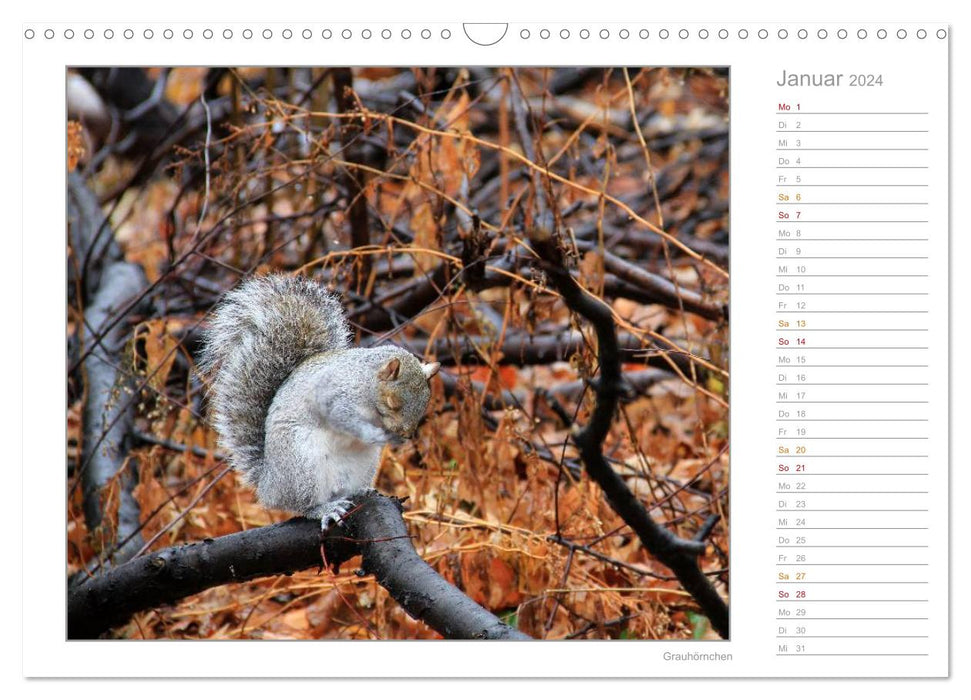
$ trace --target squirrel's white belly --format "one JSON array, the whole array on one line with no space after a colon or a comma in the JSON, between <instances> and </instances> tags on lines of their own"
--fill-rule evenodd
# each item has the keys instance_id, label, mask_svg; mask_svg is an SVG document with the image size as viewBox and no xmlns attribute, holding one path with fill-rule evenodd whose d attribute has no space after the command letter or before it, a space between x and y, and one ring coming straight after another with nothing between
<instances>
[{"instance_id":1,"label":"squirrel's white belly","mask_svg":"<svg viewBox=\"0 0 971 700\"><path fill-rule=\"evenodd\" d=\"M316 429L308 436L305 455L315 463L316 489L320 504L346 497L364 489L372 487L380 460L382 446L365 444L352 437L325 429Z\"/></svg>"}]
</instances>

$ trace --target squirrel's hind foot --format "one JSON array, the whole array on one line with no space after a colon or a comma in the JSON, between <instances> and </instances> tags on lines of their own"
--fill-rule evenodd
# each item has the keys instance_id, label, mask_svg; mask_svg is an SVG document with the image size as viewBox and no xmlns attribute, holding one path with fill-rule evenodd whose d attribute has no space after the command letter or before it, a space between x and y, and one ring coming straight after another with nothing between
<instances>
[{"instance_id":1,"label":"squirrel's hind foot","mask_svg":"<svg viewBox=\"0 0 971 700\"><path fill-rule=\"evenodd\" d=\"M304 515L309 518L321 520L321 530L327 530L331 524L338 524L350 510L354 507L354 503L347 499L341 499L318 505L311 509Z\"/></svg>"}]
</instances>

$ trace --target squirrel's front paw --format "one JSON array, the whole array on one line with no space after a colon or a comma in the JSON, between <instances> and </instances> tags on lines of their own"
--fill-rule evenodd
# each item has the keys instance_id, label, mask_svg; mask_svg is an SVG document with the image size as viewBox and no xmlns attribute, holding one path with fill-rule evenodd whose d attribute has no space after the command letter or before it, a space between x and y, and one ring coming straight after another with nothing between
<instances>
[{"instance_id":1,"label":"squirrel's front paw","mask_svg":"<svg viewBox=\"0 0 971 700\"><path fill-rule=\"evenodd\" d=\"M379 445L389 444L394 445L399 445L404 444L405 440L391 431L379 427L370 426L373 430L368 431L365 442L370 444Z\"/></svg>"},{"instance_id":2,"label":"squirrel's front paw","mask_svg":"<svg viewBox=\"0 0 971 700\"><path fill-rule=\"evenodd\" d=\"M387 443L393 446L399 446L404 444L408 441L406 439L396 434L387 431Z\"/></svg>"},{"instance_id":3,"label":"squirrel's front paw","mask_svg":"<svg viewBox=\"0 0 971 700\"><path fill-rule=\"evenodd\" d=\"M365 424L358 427L358 438L366 444L377 445L383 445L390 441L392 434L380 427L369 424Z\"/></svg>"},{"instance_id":4,"label":"squirrel's front paw","mask_svg":"<svg viewBox=\"0 0 971 700\"><path fill-rule=\"evenodd\" d=\"M331 524L339 523L343 518L355 505L352 501L345 499L340 499L324 504L318 505L306 513L307 517L321 520L321 530L327 530Z\"/></svg>"}]
</instances>

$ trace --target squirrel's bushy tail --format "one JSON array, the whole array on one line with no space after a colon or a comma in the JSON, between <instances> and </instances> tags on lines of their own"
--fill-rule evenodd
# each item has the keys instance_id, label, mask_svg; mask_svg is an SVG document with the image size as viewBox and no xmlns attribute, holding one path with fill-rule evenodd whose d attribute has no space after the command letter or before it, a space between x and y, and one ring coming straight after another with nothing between
<instances>
[{"instance_id":1,"label":"squirrel's bushy tail","mask_svg":"<svg viewBox=\"0 0 971 700\"><path fill-rule=\"evenodd\" d=\"M204 345L199 366L210 382L210 406L214 425L220 436L220 446L230 454L230 463L252 483L258 479L264 458L265 420L277 390L303 361L316 354L348 347L350 333L338 298L308 278L272 275L249 279L227 294L214 311L208 328L204 334Z\"/></svg>"}]
</instances>

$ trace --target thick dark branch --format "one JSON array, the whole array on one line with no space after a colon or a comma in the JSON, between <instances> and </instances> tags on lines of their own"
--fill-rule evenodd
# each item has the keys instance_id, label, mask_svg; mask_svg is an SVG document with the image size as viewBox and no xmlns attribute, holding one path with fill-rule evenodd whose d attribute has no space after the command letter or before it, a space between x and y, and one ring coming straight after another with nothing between
<instances>
[{"instance_id":1,"label":"thick dark branch","mask_svg":"<svg viewBox=\"0 0 971 700\"><path fill-rule=\"evenodd\" d=\"M484 383L472 380L467 377L463 378L442 370L438 375L445 391L446 396L452 396L457 395L461 397L465 395L466 390L470 391L476 398L482 397L484 408L489 411L500 411L506 408L522 405L526 400L526 395L503 389L497 394L490 393L489 389Z\"/></svg>"},{"instance_id":2,"label":"thick dark branch","mask_svg":"<svg viewBox=\"0 0 971 700\"><path fill-rule=\"evenodd\" d=\"M627 298L643 304L655 304L695 314L714 321L726 320L728 315L727 305L721 305L705 300L699 292L678 286L666 278L625 261L618 256L608 253L604 260L608 271L604 278L604 296L614 298ZM377 294L375 298L350 311L349 318L370 331L376 333L395 327L403 320L413 317L441 297L442 293L453 277L452 265L442 263L432 271L417 275ZM510 286L513 280L510 276L486 269L486 263L509 272L519 272L523 261L528 260L525 251L514 251L499 259L470 256L467 249L463 248L463 281L475 291ZM403 276L414 272L414 262L398 259L392 266L383 260L378 263L382 276L388 276L388 272ZM593 243L578 241L578 247L583 251L594 249ZM681 369L690 377L690 369L685 362Z\"/></svg>"},{"instance_id":3,"label":"thick dark branch","mask_svg":"<svg viewBox=\"0 0 971 700\"><path fill-rule=\"evenodd\" d=\"M664 276L649 272L641 265L636 265L609 251L604 251L601 245L591 241L577 238L575 243L581 252L594 250L604 254L604 261L607 272L604 276L604 297L627 298L645 304L655 304L696 314L711 320L727 319L728 314L727 307L707 301L696 291L677 286ZM503 258L491 264L509 272L519 271L523 263L531 259L521 246L515 246ZM511 277L491 273L486 275L476 288L511 285Z\"/></svg>"},{"instance_id":4,"label":"thick dark branch","mask_svg":"<svg viewBox=\"0 0 971 700\"><path fill-rule=\"evenodd\" d=\"M502 389L497 393L492 393L486 384L444 371L438 373L447 396L457 395L463 396L467 386L474 396L483 400L483 408L489 411L500 411L506 408L520 406L526 403L527 399L525 392ZM625 386L632 390L623 400L632 400L642 395L655 384L671 378L671 374L662 370L652 369L631 371L624 374ZM585 379L559 383L543 390L545 395L576 401L580 400L589 383ZM572 424L572 419L563 422L568 425ZM154 438L160 444L170 445ZM195 447L204 455L205 451Z\"/></svg>"},{"instance_id":5,"label":"thick dark branch","mask_svg":"<svg viewBox=\"0 0 971 700\"><path fill-rule=\"evenodd\" d=\"M578 331L565 330L540 334L510 333L503 337L501 345L494 347L495 340L485 336L440 337L429 345L428 339L422 338L400 339L398 343L417 355L424 355L427 351L446 367L457 364L478 364L482 362L481 352L497 350L499 354L498 363L520 366L543 365L565 360L584 349L584 338ZM644 351L644 343L631 334L624 338L624 349L630 351Z\"/></svg>"},{"instance_id":6,"label":"thick dark branch","mask_svg":"<svg viewBox=\"0 0 971 700\"><path fill-rule=\"evenodd\" d=\"M568 308L591 323L597 333L600 364L600 378L595 384L596 396L595 408L587 425L573 435L585 466L592 479L601 487L609 504L636 533L648 551L672 571L684 587L696 600L711 622L713 629L725 639L728 635L729 608L699 566L697 558L706 548L702 542L680 538L654 521L644 506L630 490L624 481L611 467L604 455L602 449L624 388L616 328L610 308L597 298L584 292L567 270L565 259L560 248L548 232L538 230L533 239L533 245L550 280L562 296Z\"/></svg>"},{"instance_id":7,"label":"thick dark branch","mask_svg":"<svg viewBox=\"0 0 971 700\"><path fill-rule=\"evenodd\" d=\"M111 153L122 153L142 159L134 174L100 199L107 202L147 179L161 159L168 157L175 145L186 142L190 137L211 124L217 124L228 114L231 104L229 97L220 97L211 93L227 69L211 68L206 76L204 90L208 98L209 115L197 100L181 109L165 99L164 92L167 70L156 79L150 78L143 68L107 68L92 67L80 69L80 73L85 77L118 117L117 131L126 135L119 141L110 140L100 152L94 155L88 169Z\"/></svg>"},{"instance_id":8,"label":"thick dark branch","mask_svg":"<svg viewBox=\"0 0 971 700\"><path fill-rule=\"evenodd\" d=\"M133 134L134 141L127 150L131 153L143 154L151 151L157 143L166 137L178 118L178 109L165 99L163 93L165 74L157 80L153 80L142 67L101 68L92 67L80 69L81 74L98 90L103 100L115 108L129 127L129 133Z\"/></svg>"},{"instance_id":9,"label":"thick dark branch","mask_svg":"<svg viewBox=\"0 0 971 700\"><path fill-rule=\"evenodd\" d=\"M511 333L505 336L498 350L501 356L497 363L519 366L543 365L558 361L565 361L585 348L585 340L580 332L572 330L539 334ZM423 357L427 348L430 355L447 367L457 364L476 364L482 360L480 353L481 349L491 350L494 340L483 336L464 336L457 338L444 337L436 339L430 346L426 338L397 338L396 343ZM627 332L616 335L619 352L626 353L626 361L637 361L668 372L672 372L672 363L687 376L692 376L691 357L658 340L654 343L657 350L645 345L643 340ZM709 375L707 369L697 364L693 370L700 383Z\"/></svg>"},{"instance_id":10,"label":"thick dark branch","mask_svg":"<svg viewBox=\"0 0 971 700\"><path fill-rule=\"evenodd\" d=\"M135 612L170 603L215 586L322 566L320 521L296 518L286 522L146 554L85 583L68 592L68 638L73 639L94 638L127 621ZM323 539L326 562L333 568L361 553L363 571L370 573L413 618L421 620L447 638L530 639L526 635L506 625L439 576L415 551L395 499L375 493L355 497L356 507L339 526L330 527Z\"/></svg>"},{"instance_id":11,"label":"thick dark branch","mask_svg":"<svg viewBox=\"0 0 971 700\"><path fill-rule=\"evenodd\" d=\"M350 320L354 323L362 316L361 326L370 332L377 333L395 327L404 319L412 318L441 296L443 290L449 281L449 268L444 263L425 275L419 275L386 291L372 301L349 313Z\"/></svg>"},{"instance_id":12,"label":"thick dark branch","mask_svg":"<svg viewBox=\"0 0 971 700\"><path fill-rule=\"evenodd\" d=\"M677 310L681 305L685 311L696 314L710 320L720 320L727 319L728 313L727 305L718 305L705 300L698 292L677 286L670 280L660 275L648 271L641 266L630 263L610 251L600 250L595 243L584 241L577 241L578 248L582 251L596 251L603 255L605 268L619 278L613 285L613 293L609 296L618 296L640 300L630 292L625 293L626 284L643 291L646 303L658 303Z\"/></svg>"},{"instance_id":13,"label":"thick dark branch","mask_svg":"<svg viewBox=\"0 0 971 700\"><path fill-rule=\"evenodd\" d=\"M624 372L624 386L632 392L620 400L632 400L644 394L657 383L669 379L674 375L670 373L656 368ZM580 400L588 382L582 379L552 386L549 392L574 401Z\"/></svg>"}]
</instances>

